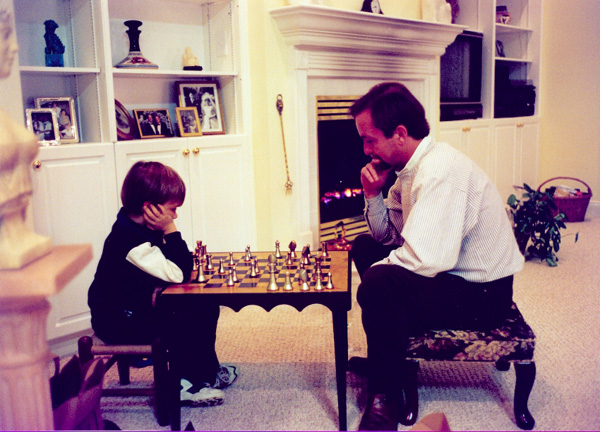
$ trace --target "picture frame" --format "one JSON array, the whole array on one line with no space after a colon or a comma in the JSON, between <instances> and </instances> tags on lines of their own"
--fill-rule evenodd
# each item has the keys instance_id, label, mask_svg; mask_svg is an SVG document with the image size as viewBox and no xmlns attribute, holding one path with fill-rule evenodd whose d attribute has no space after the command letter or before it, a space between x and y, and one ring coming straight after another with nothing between
<instances>
[{"instance_id":1,"label":"picture frame","mask_svg":"<svg viewBox=\"0 0 600 432\"><path fill-rule=\"evenodd\" d=\"M47 108L55 110L59 133L59 139L61 143L77 143L80 141L79 132L75 107L74 98L70 97L41 97L36 99L36 109Z\"/></svg>"},{"instance_id":2,"label":"picture frame","mask_svg":"<svg viewBox=\"0 0 600 432\"><path fill-rule=\"evenodd\" d=\"M57 119L55 110L51 108L31 108L26 110L26 118L27 128L35 134L38 138L38 144L46 146L60 144L60 137Z\"/></svg>"},{"instance_id":3,"label":"picture frame","mask_svg":"<svg viewBox=\"0 0 600 432\"><path fill-rule=\"evenodd\" d=\"M498 57L505 57L504 46L501 40L496 40L496 52Z\"/></svg>"},{"instance_id":4,"label":"picture frame","mask_svg":"<svg viewBox=\"0 0 600 432\"><path fill-rule=\"evenodd\" d=\"M148 108L146 109L134 109L133 111L137 126L140 138L144 139L151 138L159 138L174 137L173 128L167 108Z\"/></svg>"},{"instance_id":5,"label":"picture frame","mask_svg":"<svg viewBox=\"0 0 600 432\"><path fill-rule=\"evenodd\" d=\"M129 113L127 109L119 101L115 99L115 110L116 122L117 136L119 140L131 140L137 138L137 124Z\"/></svg>"},{"instance_id":6,"label":"picture frame","mask_svg":"<svg viewBox=\"0 0 600 432\"><path fill-rule=\"evenodd\" d=\"M180 81L176 83L179 102L179 107L187 107L196 106L200 122L200 126L203 135L226 134L224 123L222 104L220 94L219 81Z\"/></svg>"},{"instance_id":7,"label":"picture frame","mask_svg":"<svg viewBox=\"0 0 600 432\"><path fill-rule=\"evenodd\" d=\"M202 136L202 131L200 125L200 120L198 114L197 108L194 106L190 107L176 107L176 111L177 119L179 127L180 134L182 137L191 136Z\"/></svg>"},{"instance_id":8,"label":"picture frame","mask_svg":"<svg viewBox=\"0 0 600 432\"><path fill-rule=\"evenodd\" d=\"M377 14L383 14L380 4L379 0L364 0L361 9L362 12L367 12Z\"/></svg>"}]
</instances>

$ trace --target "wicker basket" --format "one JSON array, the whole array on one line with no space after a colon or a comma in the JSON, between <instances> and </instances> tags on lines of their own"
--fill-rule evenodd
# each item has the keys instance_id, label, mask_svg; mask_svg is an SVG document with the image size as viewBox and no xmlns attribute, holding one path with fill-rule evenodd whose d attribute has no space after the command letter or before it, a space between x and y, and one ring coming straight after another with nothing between
<instances>
[{"instance_id":1,"label":"wicker basket","mask_svg":"<svg viewBox=\"0 0 600 432\"><path fill-rule=\"evenodd\" d=\"M537 188L540 192L543 185L552 181L560 179L565 179L577 181L581 183L587 187L588 191L579 196L561 197L555 197L554 199L558 209L555 213L563 212L565 214L567 222L579 222L584 221L586 212L592 195L591 188L586 183L579 179L570 177L554 177L544 182Z\"/></svg>"}]
</instances>

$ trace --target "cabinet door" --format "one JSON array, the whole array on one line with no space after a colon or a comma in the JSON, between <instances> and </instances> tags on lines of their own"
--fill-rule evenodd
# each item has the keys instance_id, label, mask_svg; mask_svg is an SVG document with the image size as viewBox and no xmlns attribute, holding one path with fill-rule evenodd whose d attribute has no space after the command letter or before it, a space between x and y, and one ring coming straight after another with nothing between
<instances>
[{"instance_id":1,"label":"cabinet door","mask_svg":"<svg viewBox=\"0 0 600 432\"><path fill-rule=\"evenodd\" d=\"M535 120L528 120L517 123L517 133L519 145L520 161L520 184L525 183L535 188L539 185L538 174L538 161L539 125L539 121Z\"/></svg>"},{"instance_id":2,"label":"cabinet door","mask_svg":"<svg viewBox=\"0 0 600 432\"><path fill-rule=\"evenodd\" d=\"M123 142L115 144L117 182L119 193L125 177L132 165L139 160L160 162L174 169L181 177L186 185L186 198L184 204L177 210L178 216L175 224L192 251L195 246L193 241L192 214L192 191L195 186L190 180L189 158L191 154L187 138L172 139Z\"/></svg>"},{"instance_id":3,"label":"cabinet door","mask_svg":"<svg viewBox=\"0 0 600 432\"><path fill-rule=\"evenodd\" d=\"M441 124L439 133L440 141L447 142L469 157L492 178L490 143L490 126L488 121L477 121L446 122Z\"/></svg>"},{"instance_id":4,"label":"cabinet door","mask_svg":"<svg viewBox=\"0 0 600 432\"><path fill-rule=\"evenodd\" d=\"M514 191L514 185L518 185L520 177L517 172L518 167L516 127L514 121L506 123L497 124L494 129L495 165L494 173L495 175L494 180L502 199L507 199Z\"/></svg>"},{"instance_id":5,"label":"cabinet door","mask_svg":"<svg viewBox=\"0 0 600 432\"><path fill-rule=\"evenodd\" d=\"M35 165L32 172L32 180L34 189L32 207L35 232L52 238L53 245L91 243L93 247L93 260L58 294L50 299L52 307L48 320L47 335L49 340L72 334L90 328L90 315L87 303L87 292L94 275L103 246L104 241L114 222L117 209L113 144L91 144L89 145L68 145L41 148Z\"/></svg>"}]
</instances>

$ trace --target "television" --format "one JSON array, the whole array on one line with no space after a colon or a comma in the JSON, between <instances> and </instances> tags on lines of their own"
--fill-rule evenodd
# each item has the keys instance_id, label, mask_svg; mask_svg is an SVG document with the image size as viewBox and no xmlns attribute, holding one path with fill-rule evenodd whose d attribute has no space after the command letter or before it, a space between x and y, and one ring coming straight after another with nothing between
<instances>
[{"instance_id":1,"label":"television","mask_svg":"<svg viewBox=\"0 0 600 432\"><path fill-rule=\"evenodd\" d=\"M483 107L481 99L482 69L483 33L465 30L456 37L455 41L446 48L446 52L440 57L440 121L481 118L483 113Z\"/></svg>"}]
</instances>

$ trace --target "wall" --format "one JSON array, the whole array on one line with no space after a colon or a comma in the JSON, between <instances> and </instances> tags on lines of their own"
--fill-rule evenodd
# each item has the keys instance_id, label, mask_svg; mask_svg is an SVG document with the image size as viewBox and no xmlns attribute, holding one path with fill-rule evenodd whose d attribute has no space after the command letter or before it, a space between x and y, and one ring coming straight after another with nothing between
<instances>
[{"instance_id":1,"label":"wall","mask_svg":"<svg viewBox=\"0 0 600 432\"><path fill-rule=\"evenodd\" d=\"M576 177L585 181L596 195L592 199L596 205L600 204L600 57L597 52L600 45L600 0L575 0L567 2L560 0L543 0L542 82L540 176L541 181L558 176Z\"/></svg>"},{"instance_id":2,"label":"wall","mask_svg":"<svg viewBox=\"0 0 600 432\"><path fill-rule=\"evenodd\" d=\"M254 163L256 182L255 188L256 192L257 250L269 250L273 248L275 240L279 240L284 247L292 240L297 240L298 233L292 232L298 211L303 210L294 208L293 201L285 192L286 173L279 114L276 108L276 100L278 93L283 96L284 107L282 115L283 119L290 177L292 182L297 185L308 180L308 174L300 171L298 164L298 149L293 139L295 133L293 129L297 113L293 112L295 89L291 86L293 70L289 66L285 42L268 11L273 8L289 5L288 0L252 0L252 5L248 8L249 14L250 75L251 83L253 123ZM420 19L420 0L380 0L383 12L387 15L412 19ZM323 6L338 7L350 10L359 10L363 0L322 0ZM298 193L298 188L293 188L292 194Z\"/></svg>"}]
</instances>

